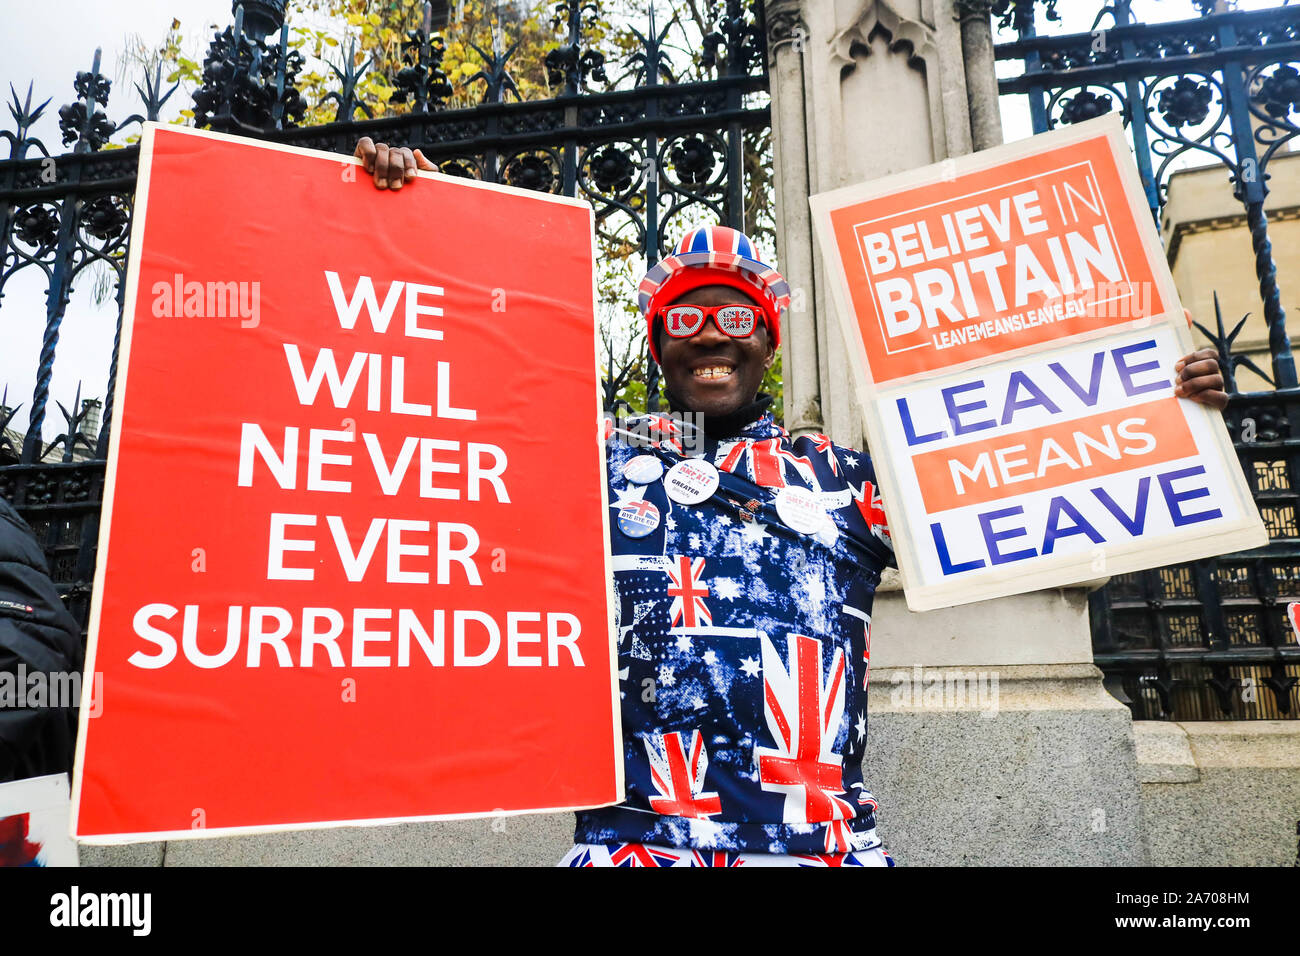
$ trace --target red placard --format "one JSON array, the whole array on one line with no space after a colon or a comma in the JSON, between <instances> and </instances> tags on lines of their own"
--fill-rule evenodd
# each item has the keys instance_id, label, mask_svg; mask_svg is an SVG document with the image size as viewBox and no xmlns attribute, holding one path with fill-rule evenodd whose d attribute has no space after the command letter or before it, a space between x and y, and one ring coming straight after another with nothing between
<instances>
[{"instance_id":1,"label":"red placard","mask_svg":"<svg viewBox=\"0 0 1300 956\"><path fill-rule=\"evenodd\" d=\"M608 528L598 416L591 209L582 202L427 174L398 193L377 191L353 159L151 124L144 135L87 666L104 677L98 717L82 716L73 833L81 839L137 839L599 806L622 799L622 766L607 580Z\"/></svg>"}]
</instances>

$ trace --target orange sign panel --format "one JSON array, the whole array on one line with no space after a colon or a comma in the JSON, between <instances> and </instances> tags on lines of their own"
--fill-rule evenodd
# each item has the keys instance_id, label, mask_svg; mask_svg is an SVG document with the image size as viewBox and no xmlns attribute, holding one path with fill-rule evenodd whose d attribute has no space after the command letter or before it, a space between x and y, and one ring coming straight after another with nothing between
<instances>
[{"instance_id":1,"label":"orange sign panel","mask_svg":"<svg viewBox=\"0 0 1300 956\"><path fill-rule=\"evenodd\" d=\"M1111 143L1104 134L1075 143L1026 155L1002 164L849 203L830 212L836 257L842 266L854 322L860 332L872 380L878 384L1006 353L1164 312L1169 306L1156 282L1135 216L1142 213L1128 203Z\"/></svg>"},{"instance_id":2,"label":"orange sign panel","mask_svg":"<svg viewBox=\"0 0 1300 956\"><path fill-rule=\"evenodd\" d=\"M1186 457L1190 448L1195 448L1193 437L1175 397L1137 405L916 455L911 461L927 511L932 513L1043 491L1065 483L1094 479L1143 466L1161 464Z\"/></svg>"}]
</instances>

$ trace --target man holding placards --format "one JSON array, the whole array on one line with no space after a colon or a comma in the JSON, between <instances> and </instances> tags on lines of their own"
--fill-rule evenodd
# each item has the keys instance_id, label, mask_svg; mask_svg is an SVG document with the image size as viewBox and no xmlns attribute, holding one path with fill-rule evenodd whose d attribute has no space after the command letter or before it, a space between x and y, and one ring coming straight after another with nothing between
<instances>
[{"instance_id":1,"label":"man holding placards","mask_svg":"<svg viewBox=\"0 0 1300 956\"><path fill-rule=\"evenodd\" d=\"M643 278L638 291L653 356L661 363L669 404L684 417L652 416L613 430L607 446L614 578L619 600L618 639L627 799L618 806L579 813L575 847L564 861L570 865L893 865L876 833L876 803L862 778L872 602L882 569L894 564L893 545L871 458L816 434L792 439L767 410L771 398L757 391L779 345L780 318L789 301L789 287L743 234L724 226L694 228ZM414 184L417 170L435 170L420 152L374 144L366 137L356 147L377 187L398 190ZM1221 410L1227 399L1212 349L1187 354L1175 367L1173 393Z\"/></svg>"}]
</instances>

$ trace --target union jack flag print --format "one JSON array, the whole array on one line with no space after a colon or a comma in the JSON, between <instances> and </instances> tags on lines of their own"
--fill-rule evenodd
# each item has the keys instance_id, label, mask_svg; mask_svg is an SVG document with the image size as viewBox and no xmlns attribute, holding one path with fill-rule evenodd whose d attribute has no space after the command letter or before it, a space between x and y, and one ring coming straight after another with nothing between
<instances>
[{"instance_id":1,"label":"union jack flag print","mask_svg":"<svg viewBox=\"0 0 1300 956\"><path fill-rule=\"evenodd\" d=\"M850 487L854 500L861 514L877 537L889 538L890 534L882 500L877 488L869 481L856 488Z\"/></svg>"},{"instance_id":2,"label":"union jack flag print","mask_svg":"<svg viewBox=\"0 0 1300 956\"><path fill-rule=\"evenodd\" d=\"M809 436L812 441L815 442L814 451L825 453L833 475L839 475L839 464L834 452L834 444L828 436L819 433Z\"/></svg>"},{"instance_id":3,"label":"union jack flag print","mask_svg":"<svg viewBox=\"0 0 1300 956\"><path fill-rule=\"evenodd\" d=\"M706 625L712 623L712 616L704 599L710 592L708 587L702 580L706 559L679 555L667 571L670 581L667 591L668 596L673 599L670 608L671 627L680 625L690 628Z\"/></svg>"},{"instance_id":4,"label":"union jack flag print","mask_svg":"<svg viewBox=\"0 0 1300 956\"><path fill-rule=\"evenodd\" d=\"M733 473L746 473L751 480L763 487L782 488L788 485L784 467L785 462L792 465L801 479L814 491L820 491L821 487L811 462L807 457L794 454L788 443L778 437L760 440L739 442L730 447L717 466L722 471ZM747 460L748 466L747 473L741 466Z\"/></svg>"},{"instance_id":5,"label":"union jack flag print","mask_svg":"<svg viewBox=\"0 0 1300 956\"><path fill-rule=\"evenodd\" d=\"M744 865L743 854L724 851L715 851L709 852L695 850L693 854L693 865L699 867L716 867L721 868L738 867Z\"/></svg>"},{"instance_id":6,"label":"union jack flag print","mask_svg":"<svg viewBox=\"0 0 1300 956\"><path fill-rule=\"evenodd\" d=\"M896 865L885 850L878 848L840 853L820 853L784 854L707 850L691 850L633 843L578 844L557 865L567 867L654 867L659 868L769 866L790 867L856 866L887 867Z\"/></svg>"},{"instance_id":7,"label":"union jack flag print","mask_svg":"<svg viewBox=\"0 0 1300 956\"><path fill-rule=\"evenodd\" d=\"M847 853L853 849L850 826L846 820L831 820L826 825L825 848L827 853Z\"/></svg>"},{"instance_id":8,"label":"union jack flag print","mask_svg":"<svg viewBox=\"0 0 1300 956\"><path fill-rule=\"evenodd\" d=\"M864 667L863 682L864 691L868 688L869 684L870 658L871 636L871 622L869 618L864 629L864 636L865 648L863 658Z\"/></svg>"},{"instance_id":9,"label":"union jack flag print","mask_svg":"<svg viewBox=\"0 0 1300 956\"><path fill-rule=\"evenodd\" d=\"M843 648L835 648L829 676L822 679L822 641L797 634L788 635L789 669L785 667L773 643L765 637L762 643L764 682L764 711L768 727L777 744L776 748L756 748L761 788L785 794L784 820L788 822L818 822L853 818L855 808L838 794L843 792L843 757L833 748L845 710L846 675Z\"/></svg>"},{"instance_id":10,"label":"union jack flag print","mask_svg":"<svg viewBox=\"0 0 1300 956\"><path fill-rule=\"evenodd\" d=\"M665 867L672 866L678 862L681 856L680 851L675 852L670 849L630 843L610 849L609 858L612 865L616 867Z\"/></svg>"},{"instance_id":11,"label":"union jack flag print","mask_svg":"<svg viewBox=\"0 0 1300 956\"><path fill-rule=\"evenodd\" d=\"M669 816L705 818L721 812L720 796L715 792L703 792L708 765L708 758L700 732L696 730L691 732L688 755L682 733L676 732L649 737L645 742L651 770L651 779L659 793L659 797L650 797L650 806L658 813Z\"/></svg>"}]
</instances>

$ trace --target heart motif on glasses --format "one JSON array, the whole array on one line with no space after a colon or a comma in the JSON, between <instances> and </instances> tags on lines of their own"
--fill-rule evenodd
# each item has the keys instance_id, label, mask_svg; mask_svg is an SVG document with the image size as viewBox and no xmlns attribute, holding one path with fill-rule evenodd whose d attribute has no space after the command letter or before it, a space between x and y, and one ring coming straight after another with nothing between
<instances>
[{"instance_id":1,"label":"heart motif on glasses","mask_svg":"<svg viewBox=\"0 0 1300 956\"><path fill-rule=\"evenodd\" d=\"M758 310L751 305L731 304L710 307L691 305L678 305L665 308L659 312L664 321L666 330L672 337L688 337L698 332L711 317L720 331L729 336L738 338L751 335L757 326Z\"/></svg>"}]
</instances>

